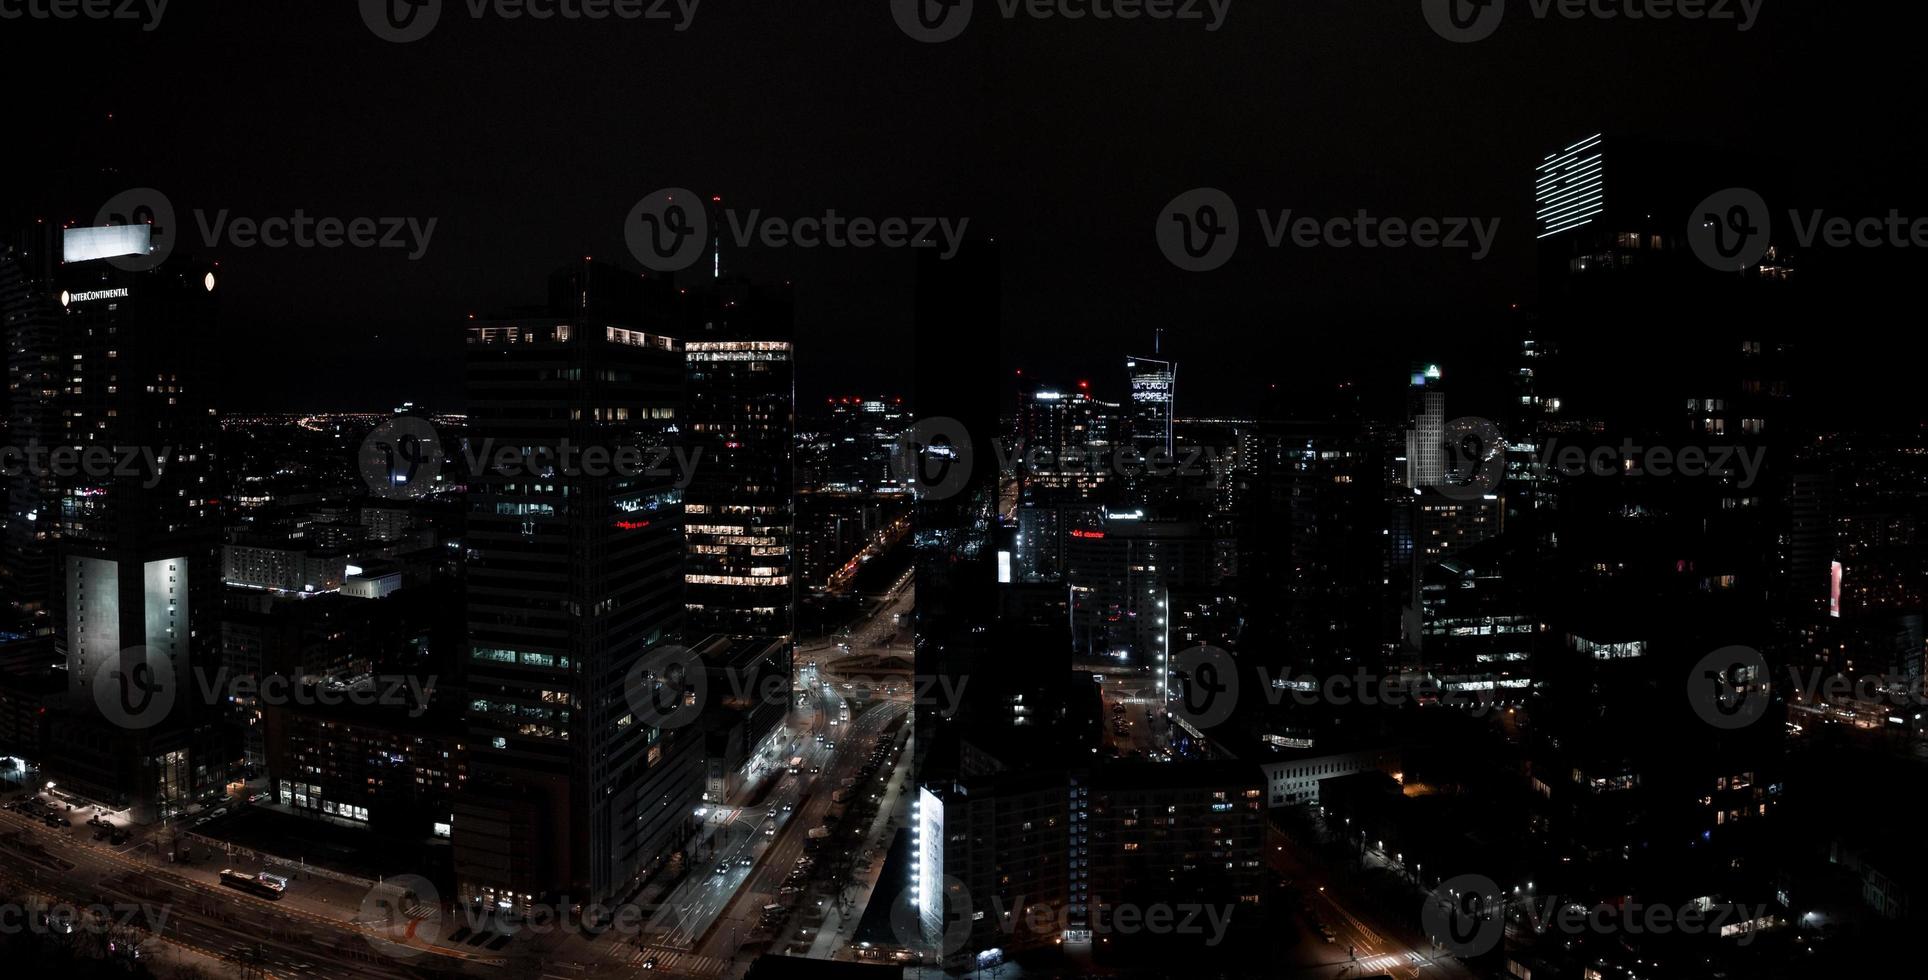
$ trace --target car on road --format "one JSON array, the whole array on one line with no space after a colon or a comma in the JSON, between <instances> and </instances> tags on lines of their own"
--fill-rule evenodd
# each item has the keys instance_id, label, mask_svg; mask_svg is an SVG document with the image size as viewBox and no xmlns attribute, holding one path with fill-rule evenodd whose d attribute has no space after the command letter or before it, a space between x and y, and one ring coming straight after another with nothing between
<instances>
[{"instance_id":1,"label":"car on road","mask_svg":"<svg viewBox=\"0 0 1928 980\"><path fill-rule=\"evenodd\" d=\"M730 870L730 866L727 862L717 865L714 873L718 876L723 876L728 874Z\"/></svg>"},{"instance_id":2,"label":"car on road","mask_svg":"<svg viewBox=\"0 0 1928 980\"><path fill-rule=\"evenodd\" d=\"M649 957L641 965L642 970L652 970L656 969L657 963L657 957Z\"/></svg>"}]
</instances>

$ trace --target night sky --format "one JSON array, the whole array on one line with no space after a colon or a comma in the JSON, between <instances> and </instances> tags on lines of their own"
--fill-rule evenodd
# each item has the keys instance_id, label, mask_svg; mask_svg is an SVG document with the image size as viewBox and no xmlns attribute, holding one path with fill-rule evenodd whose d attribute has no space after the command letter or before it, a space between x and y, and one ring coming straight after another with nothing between
<instances>
[{"instance_id":1,"label":"night sky","mask_svg":"<svg viewBox=\"0 0 1928 980\"><path fill-rule=\"evenodd\" d=\"M1323 385L1344 376L1396 377L1413 356L1477 360L1507 348L1499 313L1534 294L1530 167L1544 153L1602 129L1759 152L1803 198L1787 206L1928 216L1918 177L1923 142L1911 69L1928 15L1911 6L1861 5L1764 0L1758 24L1535 20L1520 0L1491 40L1453 45L1431 32L1415 0L1233 0L1226 23L1004 21L986 0L962 39L926 46L899 31L884 0L707 0L681 34L668 23L473 20L456 0L427 39L399 46L374 37L351 1L193 4L178 0L152 34L124 24L5 22L15 152L34 155L9 195L33 203L47 170L108 157L133 185L163 188L184 217L196 209L248 216L434 216L436 233L419 262L393 250L201 249L223 263L232 410L384 407L406 398L460 406L460 327L466 315L539 300L548 271L583 254L627 262L621 220L644 193L678 185L776 215L968 216L972 233L998 239L1006 268L1000 357L1003 365L1119 391L1120 356L1164 326L1181 361L1181 414L1248 411L1271 385ZM906 251L726 251L726 267L797 284L802 396L897 391L907 387L913 259ZM1308 213L1500 217L1500 244L1483 263L1448 251L1274 251L1255 247L1249 212L1258 207ZM1893 335L1889 298L1872 289L1816 332L1814 396L1900 385L1921 342ZM1247 213L1247 247L1218 273L1184 274L1165 262L1151 235L1160 207L1198 185L1225 189ZM1913 255L1868 263L1870 282L1913 268ZM1877 341L1905 356L1860 361Z\"/></svg>"}]
</instances>

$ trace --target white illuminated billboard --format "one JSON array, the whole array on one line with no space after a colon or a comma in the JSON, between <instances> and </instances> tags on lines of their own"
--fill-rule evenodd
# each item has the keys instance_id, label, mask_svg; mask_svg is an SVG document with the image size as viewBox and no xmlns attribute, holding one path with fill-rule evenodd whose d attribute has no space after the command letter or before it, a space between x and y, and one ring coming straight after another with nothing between
<instances>
[{"instance_id":1,"label":"white illuminated billboard","mask_svg":"<svg viewBox=\"0 0 1928 980\"><path fill-rule=\"evenodd\" d=\"M63 261L70 263L134 255L148 255L151 250L152 226L144 223L137 224L68 228L63 231Z\"/></svg>"}]
</instances>

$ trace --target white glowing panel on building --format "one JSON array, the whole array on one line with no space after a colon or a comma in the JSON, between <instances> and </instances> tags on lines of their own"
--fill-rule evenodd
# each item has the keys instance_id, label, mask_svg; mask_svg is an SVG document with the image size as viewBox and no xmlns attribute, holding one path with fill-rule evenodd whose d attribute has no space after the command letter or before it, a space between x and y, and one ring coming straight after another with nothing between
<instances>
[{"instance_id":1,"label":"white glowing panel on building","mask_svg":"<svg viewBox=\"0 0 1928 980\"><path fill-rule=\"evenodd\" d=\"M1536 219L1540 229L1539 239L1586 226L1605 212L1605 190L1602 136L1597 134L1555 153L1548 154L1537 169L1535 191Z\"/></svg>"},{"instance_id":2,"label":"white glowing panel on building","mask_svg":"<svg viewBox=\"0 0 1928 980\"><path fill-rule=\"evenodd\" d=\"M144 223L124 225L68 228L63 230L63 261L69 263L131 255L148 255L151 250L152 226Z\"/></svg>"},{"instance_id":3,"label":"white glowing panel on building","mask_svg":"<svg viewBox=\"0 0 1928 980\"><path fill-rule=\"evenodd\" d=\"M917 837L913 844L915 857L913 895L926 938L941 936L944 930L943 859L944 813L942 800L925 787L920 787L916 817Z\"/></svg>"}]
</instances>

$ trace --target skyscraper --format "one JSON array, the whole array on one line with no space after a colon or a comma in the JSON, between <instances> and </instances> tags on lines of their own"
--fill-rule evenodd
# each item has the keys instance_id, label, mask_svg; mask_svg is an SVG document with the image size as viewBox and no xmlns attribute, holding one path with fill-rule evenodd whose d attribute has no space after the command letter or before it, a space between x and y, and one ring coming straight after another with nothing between
<instances>
[{"instance_id":1,"label":"skyscraper","mask_svg":"<svg viewBox=\"0 0 1928 980\"><path fill-rule=\"evenodd\" d=\"M1142 456L1168 458L1172 451L1176 363L1168 360L1133 356L1127 358L1126 368L1129 376L1134 446Z\"/></svg>"},{"instance_id":2,"label":"skyscraper","mask_svg":"<svg viewBox=\"0 0 1928 980\"><path fill-rule=\"evenodd\" d=\"M688 541L686 573L688 625L692 636L719 633L742 636L788 637L793 634L796 581L794 562L794 351L788 291L764 290L730 279L709 287L685 348L689 409L681 430L696 467L685 498Z\"/></svg>"},{"instance_id":3,"label":"skyscraper","mask_svg":"<svg viewBox=\"0 0 1928 980\"><path fill-rule=\"evenodd\" d=\"M51 386L28 400L53 416L32 423L70 453L66 465L51 456L42 472L29 522L54 524L63 602L55 648L64 655L73 712L55 722L58 751L47 768L84 795L126 803L141 818L165 817L225 779L229 748L194 701L193 671L217 668L216 600L220 514L216 479L218 426L210 376L217 280L212 268L187 259L157 262L153 225L137 224L62 229L60 261L48 281L57 292L58 327L50 336L27 331L43 348L19 352L23 364L50 350L60 370L36 375Z\"/></svg>"},{"instance_id":4,"label":"skyscraper","mask_svg":"<svg viewBox=\"0 0 1928 980\"><path fill-rule=\"evenodd\" d=\"M529 462L471 477L467 575L470 672L471 781L454 808L453 837L460 900L507 909L565 896L584 901L603 900L663 860L683 835L700 790L701 743L689 729L663 729L636 719L625 696L626 681L648 652L676 636L682 620L682 495L669 471L647 465L672 436L683 397L683 344L651 328L671 310L667 291L613 266L586 262L555 274L547 314L485 320L468 330L468 367L472 449L488 460L507 447ZM637 453L644 466L594 467L589 453ZM580 452L572 466L564 447Z\"/></svg>"}]
</instances>

